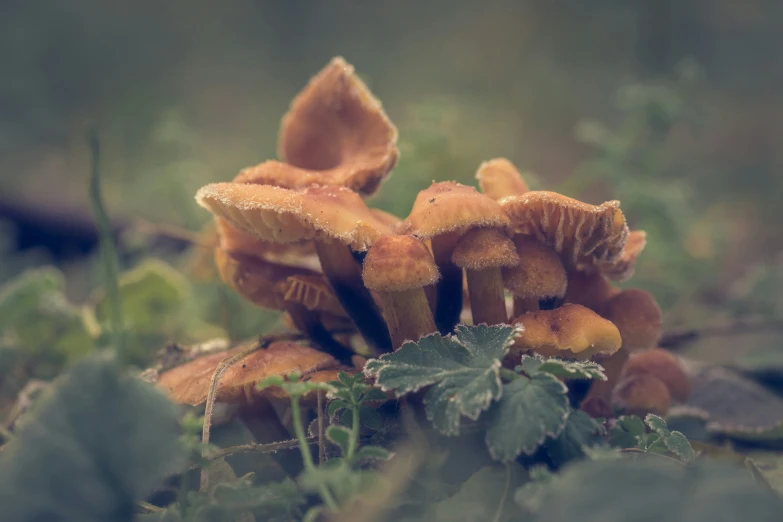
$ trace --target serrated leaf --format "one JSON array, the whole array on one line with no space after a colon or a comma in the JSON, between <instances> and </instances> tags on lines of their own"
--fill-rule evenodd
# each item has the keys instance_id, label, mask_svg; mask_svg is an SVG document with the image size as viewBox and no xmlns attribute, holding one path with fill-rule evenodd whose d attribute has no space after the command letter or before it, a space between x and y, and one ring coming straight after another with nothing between
<instances>
[{"instance_id":1,"label":"serrated leaf","mask_svg":"<svg viewBox=\"0 0 783 522\"><path fill-rule=\"evenodd\" d=\"M326 431L326 436L328 440L340 447L343 456L346 456L348 451L352 435L351 430L343 426L335 425L330 425Z\"/></svg>"},{"instance_id":2,"label":"serrated leaf","mask_svg":"<svg viewBox=\"0 0 783 522\"><path fill-rule=\"evenodd\" d=\"M695 458L695 453L686 437L681 432L671 432L665 422L661 417L652 414L648 414L645 419L644 423L660 437L659 441L648 446L651 450L662 449L667 450L675 455L684 462L689 462Z\"/></svg>"},{"instance_id":3,"label":"serrated leaf","mask_svg":"<svg viewBox=\"0 0 783 522\"><path fill-rule=\"evenodd\" d=\"M114 360L103 354L77 363L42 399L20 430L17 439L4 450L0 459L0 520L70 520L108 522L129 520L136 501L143 499L169 475L180 470L185 463L185 452L180 443L176 407L151 385L123 373Z\"/></svg>"},{"instance_id":4,"label":"serrated leaf","mask_svg":"<svg viewBox=\"0 0 783 522\"><path fill-rule=\"evenodd\" d=\"M486 435L486 443L493 458L502 461L510 461L522 454L530 455L542 445L547 437L557 437L564 429L569 412L567 389L564 384L548 373L538 373L529 378L523 376L504 385L501 399L488 411L488 429Z\"/></svg>"},{"instance_id":5,"label":"serrated leaf","mask_svg":"<svg viewBox=\"0 0 783 522\"><path fill-rule=\"evenodd\" d=\"M417 343L407 342L396 352L368 362L364 372L376 378L376 384L384 391L395 391L399 396L415 391L425 386L432 385L424 399L427 415L437 429L448 436L459 433L460 416L465 416L474 420L502 393L499 372L501 361L518 332L516 327L479 325L471 327L461 325L456 328L455 334L444 337L436 333L422 338Z\"/></svg>"},{"instance_id":6,"label":"serrated leaf","mask_svg":"<svg viewBox=\"0 0 783 522\"><path fill-rule=\"evenodd\" d=\"M592 361L586 361L566 360L554 357L550 358L545 358L539 355L530 356L523 354L521 364L523 371L529 375L539 372L546 372L560 378L575 379L586 379L607 380L603 367L599 364Z\"/></svg>"},{"instance_id":7,"label":"serrated leaf","mask_svg":"<svg viewBox=\"0 0 783 522\"><path fill-rule=\"evenodd\" d=\"M555 465L559 466L571 461L585 456L585 449L605 442L603 436L605 432L604 426L580 410L572 410L569 415L565 427L559 436L547 442L546 447L547 452Z\"/></svg>"},{"instance_id":8,"label":"serrated leaf","mask_svg":"<svg viewBox=\"0 0 783 522\"><path fill-rule=\"evenodd\" d=\"M327 415L332 418L339 410L346 409L350 407L348 403L341 399L335 399L330 401L327 407Z\"/></svg>"},{"instance_id":9,"label":"serrated leaf","mask_svg":"<svg viewBox=\"0 0 783 522\"><path fill-rule=\"evenodd\" d=\"M646 433L644 421L636 416L631 415L629 416L622 416L617 419L615 424L610 431L609 443L614 447L623 449L639 447L639 439L644 437Z\"/></svg>"},{"instance_id":10,"label":"serrated leaf","mask_svg":"<svg viewBox=\"0 0 783 522\"><path fill-rule=\"evenodd\" d=\"M355 456L357 460L367 459L365 460L380 460L385 461L390 460L393 454L384 448L379 446L371 445L365 445L358 450Z\"/></svg>"}]
</instances>

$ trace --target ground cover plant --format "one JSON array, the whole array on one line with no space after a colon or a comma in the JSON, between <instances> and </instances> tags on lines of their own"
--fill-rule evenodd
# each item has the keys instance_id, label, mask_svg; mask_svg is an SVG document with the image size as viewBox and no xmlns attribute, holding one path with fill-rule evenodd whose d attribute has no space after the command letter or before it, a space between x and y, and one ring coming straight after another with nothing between
<instances>
[{"instance_id":1,"label":"ground cover plant","mask_svg":"<svg viewBox=\"0 0 783 522\"><path fill-rule=\"evenodd\" d=\"M631 228L618 200L591 205L556 192L531 189L511 161L497 157L477 166L478 188L445 180L409 196L413 207L406 219L366 205L398 164L397 130L372 94L345 60L335 57L294 99L280 129L279 157L242 170L232 181L211 183L197 192L196 201L215 219L197 238L189 262L221 280L206 289L163 261L146 260L119 274L117 250L101 200L99 139L90 135L93 166L89 193L101 231L103 285L81 306L64 297L64 276L55 268L30 269L0 288L0 362L3 423L0 433L0 520L157 521L348 520L777 520L783 512L780 454L768 449L783 441L783 401L773 389L781 374L777 352L759 350L730 369L684 360L666 349L661 310L651 292L629 286L648 241L646 232ZM276 324L238 340L229 319L210 323L201 309L209 292L281 313Z\"/></svg>"}]
</instances>

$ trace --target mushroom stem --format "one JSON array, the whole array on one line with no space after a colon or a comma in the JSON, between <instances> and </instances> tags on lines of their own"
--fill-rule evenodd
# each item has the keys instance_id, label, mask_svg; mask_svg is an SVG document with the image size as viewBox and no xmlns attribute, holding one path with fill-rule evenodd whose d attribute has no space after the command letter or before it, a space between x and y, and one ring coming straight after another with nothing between
<instances>
[{"instance_id":1,"label":"mushroom stem","mask_svg":"<svg viewBox=\"0 0 783 522\"><path fill-rule=\"evenodd\" d=\"M536 298L524 298L515 296L513 299L514 307L513 305L514 317L520 316L528 312L534 312L540 310L539 304L539 300Z\"/></svg>"},{"instance_id":2,"label":"mushroom stem","mask_svg":"<svg viewBox=\"0 0 783 522\"><path fill-rule=\"evenodd\" d=\"M474 325L484 323L491 325L506 323L508 319L506 309L501 269L496 267L482 270L466 270L471 311Z\"/></svg>"},{"instance_id":3,"label":"mushroom stem","mask_svg":"<svg viewBox=\"0 0 783 522\"><path fill-rule=\"evenodd\" d=\"M605 381L593 380L589 390L584 400L594 397L599 397L607 401L611 400L613 388L617 385L623 367L628 360L630 355L629 350L625 348L622 348L614 354L606 358L596 361L604 367L604 371L607 378Z\"/></svg>"},{"instance_id":4,"label":"mushroom stem","mask_svg":"<svg viewBox=\"0 0 783 522\"><path fill-rule=\"evenodd\" d=\"M314 343L328 353L333 356L341 363L352 367L352 359L354 352L336 340L328 330L323 326L317 313L300 304L291 303L286 308L293 321L295 327L302 332Z\"/></svg>"},{"instance_id":5,"label":"mushroom stem","mask_svg":"<svg viewBox=\"0 0 783 522\"><path fill-rule=\"evenodd\" d=\"M395 292L379 292L385 318L389 328L394 349L398 349L406 341L416 341L423 336L435 332L436 328L432 313L424 291L421 287L408 290Z\"/></svg>"},{"instance_id":6,"label":"mushroom stem","mask_svg":"<svg viewBox=\"0 0 783 522\"><path fill-rule=\"evenodd\" d=\"M432 237L432 250L434 259L442 277L437 284L437 294L434 315L435 324L440 333L444 335L451 333L454 328L458 323L462 307L462 270L453 263L451 259L456 244L461 234L460 232L450 232Z\"/></svg>"},{"instance_id":7,"label":"mushroom stem","mask_svg":"<svg viewBox=\"0 0 783 522\"><path fill-rule=\"evenodd\" d=\"M324 275L333 289L339 301L367 342L381 352L388 352L392 350L392 345L387 327L370 293L362 282L361 267L354 258L349 247L335 241L315 241L316 250Z\"/></svg>"}]
</instances>

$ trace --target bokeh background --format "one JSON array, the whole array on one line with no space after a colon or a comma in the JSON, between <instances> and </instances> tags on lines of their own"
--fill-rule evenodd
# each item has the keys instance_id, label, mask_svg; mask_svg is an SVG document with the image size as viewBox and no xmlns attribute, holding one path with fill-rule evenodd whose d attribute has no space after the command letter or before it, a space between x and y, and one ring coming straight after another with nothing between
<instances>
[{"instance_id":1,"label":"bokeh background","mask_svg":"<svg viewBox=\"0 0 783 522\"><path fill-rule=\"evenodd\" d=\"M65 272L68 298L75 303L94 302L101 276L95 250L97 238L86 193L90 166L86 132L91 124L100 130L105 199L120 240L122 269L130 270L148 256L162 258L188 278L187 311L237 338L257 333L271 318L243 303L210 277L208 250L190 245L209 216L192 202L196 189L207 182L230 180L240 168L274 157L278 124L292 97L332 56L341 55L354 64L399 128L402 157L397 169L372 204L406 216L417 192L434 180L453 179L470 184L480 161L504 155L515 163L534 187L557 190L592 203L618 198L632 226L648 230L648 246L629 285L652 290L666 312L666 330L726 326L738 320L768 325L742 334L703 336L683 349L690 355L719 362L730 360L748 349L780 342L779 321L783 314L783 245L779 204L783 188L783 3L776 0L709 0L409 1L397 2L200 0L114 2L79 0L64 2L2 0L0 12L0 283L31 267L54 262ZM190 323L163 331L161 338L196 336Z\"/></svg>"}]
</instances>

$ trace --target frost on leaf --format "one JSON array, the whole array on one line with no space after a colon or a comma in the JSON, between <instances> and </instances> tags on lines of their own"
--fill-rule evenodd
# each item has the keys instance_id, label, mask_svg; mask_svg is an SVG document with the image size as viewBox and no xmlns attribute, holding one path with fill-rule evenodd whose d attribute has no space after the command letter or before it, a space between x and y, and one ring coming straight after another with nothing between
<instances>
[{"instance_id":1,"label":"frost on leaf","mask_svg":"<svg viewBox=\"0 0 783 522\"><path fill-rule=\"evenodd\" d=\"M539 355L530 356L523 354L521 364L522 370L529 375L539 372L549 373L557 377L572 379L593 379L605 381L607 379L602 366L596 362L588 361L567 360L555 357L549 358L545 358Z\"/></svg>"},{"instance_id":2,"label":"frost on leaf","mask_svg":"<svg viewBox=\"0 0 783 522\"><path fill-rule=\"evenodd\" d=\"M603 425L592 418L582 410L574 410L569 413L566 425L560 435L547 443L546 448L551 460L558 466L572 460L584 457L587 449L604 443L605 429Z\"/></svg>"},{"instance_id":3,"label":"frost on leaf","mask_svg":"<svg viewBox=\"0 0 783 522\"><path fill-rule=\"evenodd\" d=\"M396 352L368 362L365 368L365 373L376 378L376 384L385 391L393 391L400 396L431 385L424 399L427 415L437 430L448 435L459 434L459 424L461 415L476 420L481 412L500 396L502 389L499 374L502 359L519 332L517 328L505 325L495 326L480 325L471 327L459 325L454 334L443 337L437 333L424 337L417 343L407 342Z\"/></svg>"},{"instance_id":4,"label":"frost on leaf","mask_svg":"<svg viewBox=\"0 0 783 522\"><path fill-rule=\"evenodd\" d=\"M501 398L489 413L489 422L486 441L493 458L502 461L510 461L522 454L530 455L543 444L547 437L556 438L565 427L569 412L567 389L563 383L549 373L537 373L530 378L523 376L504 385Z\"/></svg>"}]
</instances>

